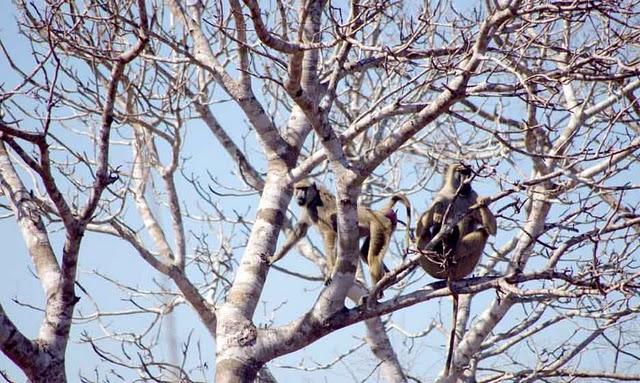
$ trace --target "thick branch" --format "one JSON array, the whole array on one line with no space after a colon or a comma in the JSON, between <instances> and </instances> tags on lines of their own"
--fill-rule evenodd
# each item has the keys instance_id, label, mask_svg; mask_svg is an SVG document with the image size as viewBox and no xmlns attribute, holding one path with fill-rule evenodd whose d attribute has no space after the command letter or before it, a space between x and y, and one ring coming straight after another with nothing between
<instances>
[{"instance_id":1,"label":"thick branch","mask_svg":"<svg viewBox=\"0 0 640 383\"><path fill-rule=\"evenodd\" d=\"M6 314L1 304L0 306L0 349L17 365L24 371L29 371L33 369L35 362L40 356L36 345L22 334Z\"/></svg>"}]
</instances>

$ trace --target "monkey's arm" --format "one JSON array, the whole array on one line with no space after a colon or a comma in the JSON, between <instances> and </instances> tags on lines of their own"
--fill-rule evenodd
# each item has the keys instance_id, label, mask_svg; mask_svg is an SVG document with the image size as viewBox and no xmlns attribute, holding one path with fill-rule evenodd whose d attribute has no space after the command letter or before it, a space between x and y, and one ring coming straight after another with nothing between
<instances>
[{"instance_id":1,"label":"monkey's arm","mask_svg":"<svg viewBox=\"0 0 640 383\"><path fill-rule=\"evenodd\" d=\"M297 224L294 228L292 233L287 238L284 244L280 250L276 252L273 256L269 258L269 264L273 264L285 256L298 241L308 232L309 224L306 219L302 218Z\"/></svg>"},{"instance_id":2,"label":"monkey's arm","mask_svg":"<svg viewBox=\"0 0 640 383\"><path fill-rule=\"evenodd\" d=\"M497 232L497 222L495 217L491 211L487 206L488 197L478 197L476 206L478 206L476 216L477 219L490 235L495 236Z\"/></svg>"},{"instance_id":3,"label":"monkey's arm","mask_svg":"<svg viewBox=\"0 0 640 383\"><path fill-rule=\"evenodd\" d=\"M417 247L422 250L432 239L432 233L431 228L437 225L441 225L442 221L442 207L440 203L436 202L424 213L422 214L417 223L416 229L416 233Z\"/></svg>"}]
</instances>

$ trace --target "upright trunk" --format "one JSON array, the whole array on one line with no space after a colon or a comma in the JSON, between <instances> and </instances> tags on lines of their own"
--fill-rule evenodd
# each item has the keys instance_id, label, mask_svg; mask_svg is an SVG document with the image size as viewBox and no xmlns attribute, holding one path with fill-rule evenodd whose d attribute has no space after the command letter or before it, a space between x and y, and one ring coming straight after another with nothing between
<instances>
[{"instance_id":1,"label":"upright trunk","mask_svg":"<svg viewBox=\"0 0 640 383\"><path fill-rule=\"evenodd\" d=\"M50 359L51 357L47 354L41 354L40 358L44 358L48 359L48 363L40 366L32 372L28 374L29 381L33 383L66 383L65 360L64 355Z\"/></svg>"},{"instance_id":2,"label":"upright trunk","mask_svg":"<svg viewBox=\"0 0 640 383\"><path fill-rule=\"evenodd\" d=\"M248 358L243 359L225 359L217 363L216 364L215 382L224 383L230 382L237 383L250 383L255 381L258 373L262 367L264 363L258 363Z\"/></svg>"},{"instance_id":3,"label":"upright trunk","mask_svg":"<svg viewBox=\"0 0 640 383\"><path fill-rule=\"evenodd\" d=\"M217 309L216 344L217 348L216 365L216 382L237 382L252 381L264 363L255 360L258 331L252 321L253 315L265 282L268 269L267 258L274 253L283 218L291 195L285 187L286 167L285 163L273 161L270 165L269 173L261 197L255 222L232 287L227 296L226 302Z\"/></svg>"}]
</instances>

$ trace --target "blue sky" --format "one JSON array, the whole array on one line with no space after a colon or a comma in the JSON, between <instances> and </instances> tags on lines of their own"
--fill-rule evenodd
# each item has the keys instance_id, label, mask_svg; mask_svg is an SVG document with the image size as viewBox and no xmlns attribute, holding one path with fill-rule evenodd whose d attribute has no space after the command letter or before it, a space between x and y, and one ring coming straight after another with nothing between
<instances>
[{"instance_id":1,"label":"blue sky","mask_svg":"<svg viewBox=\"0 0 640 383\"><path fill-rule=\"evenodd\" d=\"M147 305L157 302L141 297L98 276L95 272L142 290L158 290L159 285L174 289L171 283L149 266L125 243L103 235L88 233L82 245L78 281L92 298L78 291L81 300L76 310L86 315L95 311L92 300L99 302L101 311L114 313L135 308L128 299ZM0 302L11 318L28 337L36 336L42 316L39 311L16 304L14 298L25 304L40 307L43 303L42 290L32 271L33 267L13 219L0 219L0 237L4 246L0 271ZM320 282L306 282L277 271L271 271L255 319L257 325L273 320L275 325L280 325L300 316L310 308L321 287ZM188 167L205 181L208 169L223 183L239 185L237 178L230 173L236 168L224 150L200 122L189 122L184 153L188 155ZM414 341L408 340L393 329L389 333L404 366L410 365L413 373L426 379L438 373L444 362L445 334L435 330L426 337ZM300 351L273 361L271 365L298 365L302 362L307 367L326 363L358 344L365 333L363 324L357 324L330 335ZM377 362L365 346L331 369L307 373L285 368L272 368L272 372L282 381L323 381L342 382L352 381L351 372L362 379ZM74 325L67 355L68 362L67 371L70 381L77 381L79 372L90 377L95 364L104 372L111 367L100 361L88 345L77 343L83 331L95 337L103 334L96 322L87 322ZM184 305L176 310L174 321L179 343L184 343L193 329L192 351L189 355L191 362L196 360L195 342L199 340L204 360L209 360L209 370L204 374L212 382L215 347L213 341L189 307ZM418 332L428 327L433 320L441 320L448 326L451 300L444 299L424 303L398 312L387 318L408 332ZM26 41L16 31L12 13L4 12L0 14L0 37L18 63L26 68L32 68ZM220 103L211 107L238 145L248 132L247 125L237 108L230 103ZM137 315L124 319L117 316L105 316L100 324L109 330L140 333L152 319L149 315ZM247 218L253 218L258 199L254 196L220 200L226 213L249 211ZM293 252L279 265L318 276L316 267ZM198 204L196 195L182 179L178 184L185 204L195 210ZM5 89L11 89L16 80L3 56L0 60L0 73ZM475 315L496 296L492 290L475 296L473 306ZM215 227L204 227L187 219L189 229L208 232L212 239L212 247L216 247ZM255 140L249 135L247 146L253 160L259 165L262 160ZM130 156L127 148L119 148L111 163L128 164ZM12 377L20 376L16 369L4 355L0 354L0 368L7 369ZM418 272L413 277L415 288L433 281ZM482 195L495 191L494 186L481 182L477 187ZM511 323L521 320L526 314L516 308L510 315ZM499 245L504 243L514 232L501 232L494 242ZM54 247L58 253L61 248L61 233L52 233ZM414 204L419 212L429 203L427 199L419 200ZM594 369L607 362L606 357L600 361L594 356ZM164 226L169 226L168 217L159 210ZM190 236L187 249L192 252L196 244ZM87 145L69 135L70 144ZM399 262L398 257L389 257L387 263L393 265ZM234 254L237 262L243 251L240 247ZM435 187L440 183L437 175L430 186ZM128 378L133 378L134 374L118 369ZM118 354L119 344L113 344L111 350ZM158 337L161 344L167 345L162 333ZM162 346L159 353L169 355L167 348ZM236 242L242 243L242 234L238 231ZM562 334L562 328L548 335ZM526 173L528 168L527 162L521 169ZM158 334L154 331L147 336L152 338ZM396 236L402 242L402 232ZM279 307L272 319L272 311ZM329 183L331 176L323 180ZM556 215L563 210L558 208ZM167 328L164 322L161 329Z\"/></svg>"}]
</instances>

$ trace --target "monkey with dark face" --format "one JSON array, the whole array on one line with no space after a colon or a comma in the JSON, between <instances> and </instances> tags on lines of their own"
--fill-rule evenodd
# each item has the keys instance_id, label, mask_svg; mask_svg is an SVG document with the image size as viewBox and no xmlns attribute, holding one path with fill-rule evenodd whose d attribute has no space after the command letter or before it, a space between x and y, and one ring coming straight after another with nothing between
<instances>
[{"instance_id":1,"label":"monkey with dark face","mask_svg":"<svg viewBox=\"0 0 640 383\"><path fill-rule=\"evenodd\" d=\"M330 281L330 276L333 270L336 256L337 219L335 198L328 190L321 186L317 186L315 182L310 182L305 179L294 184L294 190L293 195L298 205L303 208L302 216L294 228L292 234L288 236L281 249L274 254L269 260L269 264L273 264L286 255L291 249L307 232L310 225L315 225L320 232L323 241L328 270L325 284Z\"/></svg>"},{"instance_id":2,"label":"monkey with dark face","mask_svg":"<svg viewBox=\"0 0 640 383\"><path fill-rule=\"evenodd\" d=\"M489 236L497 233L497 225L495 217L487 206L487 199L478 196L471 186L471 168L463 164L453 164L448 167L441 190L437 194L431 206L419 219L416 230L418 250L426 250L430 245L436 254L435 256L423 255L419 260L422 267L428 274L437 279L446 279L450 282L462 279L472 272L479 261ZM453 307L452 324L447 359L445 369L445 376L449 375L453 354L458 307L458 295L452 290ZM439 232L443 226L448 224L453 226L451 233L444 236L440 242L434 245L429 243Z\"/></svg>"},{"instance_id":3,"label":"monkey with dark face","mask_svg":"<svg viewBox=\"0 0 640 383\"><path fill-rule=\"evenodd\" d=\"M334 196L322 186L318 186L313 182L304 180L297 182L294 186L294 197L298 205L303 208L303 213L292 234L286 240L282 248L273 255L269 260L271 264L282 258L306 233L310 225L315 225L320 232L323 239L328 268L325 284L329 284L334 270L336 257L337 219L337 210ZM359 237L366 237L360 251L360 255L369 266L373 284L377 283L382 277L386 268L383 262L383 258L387 250L391 236L396 227L398 221L396 213L392 208L398 201L406 205L409 225L410 223L410 205L408 199L403 195L397 194L392 197L387 205L380 211L376 211L363 207L358 207L358 219Z\"/></svg>"}]
</instances>

